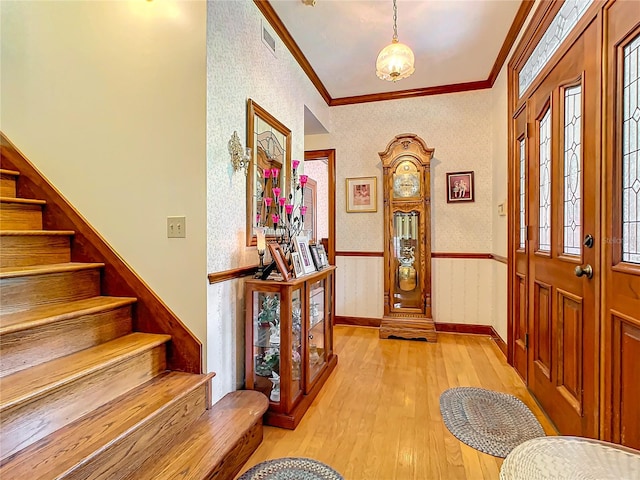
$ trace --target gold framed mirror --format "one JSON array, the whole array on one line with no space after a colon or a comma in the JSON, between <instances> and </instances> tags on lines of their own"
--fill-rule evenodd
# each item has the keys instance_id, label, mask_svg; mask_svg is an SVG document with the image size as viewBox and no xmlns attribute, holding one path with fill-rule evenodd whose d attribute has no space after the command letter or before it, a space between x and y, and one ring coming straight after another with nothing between
<instances>
[{"instance_id":1,"label":"gold framed mirror","mask_svg":"<svg viewBox=\"0 0 640 480\"><path fill-rule=\"evenodd\" d=\"M246 237L248 246L256 245L256 237L254 233L258 215L267 228L266 234L267 238L274 238L275 232L271 219L267 218L266 208L262 199L273 196L270 191L264 191L265 188L271 190L271 182L265 182L265 170L279 169L279 185L282 191L281 195L287 198L290 192L291 152L291 131L279 121L256 103L249 98L247 105L247 138L246 145L251 148L252 158L247 176L247 219Z\"/></svg>"}]
</instances>

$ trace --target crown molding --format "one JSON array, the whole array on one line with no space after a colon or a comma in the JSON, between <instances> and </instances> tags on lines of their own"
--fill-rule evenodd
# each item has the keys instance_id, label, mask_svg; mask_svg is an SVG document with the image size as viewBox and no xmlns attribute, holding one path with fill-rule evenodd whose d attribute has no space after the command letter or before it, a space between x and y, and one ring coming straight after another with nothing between
<instances>
[{"instance_id":1,"label":"crown molding","mask_svg":"<svg viewBox=\"0 0 640 480\"><path fill-rule=\"evenodd\" d=\"M469 82L389 92L344 97L332 98L317 74L277 14L268 0L254 0L255 4L278 35L329 107L390 100L394 100L418 97L487 89L493 86L520 31L536 0L522 0L514 19L487 79Z\"/></svg>"}]
</instances>

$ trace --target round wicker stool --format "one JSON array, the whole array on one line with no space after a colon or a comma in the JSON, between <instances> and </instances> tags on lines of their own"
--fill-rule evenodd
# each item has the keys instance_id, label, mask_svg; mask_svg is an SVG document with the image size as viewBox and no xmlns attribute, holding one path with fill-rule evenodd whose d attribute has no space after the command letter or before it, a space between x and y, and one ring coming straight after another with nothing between
<instances>
[{"instance_id":1,"label":"round wicker stool","mask_svg":"<svg viewBox=\"0 0 640 480\"><path fill-rule=\"evenodd\" d=\"M611 443L579 437L550 436L533 439L525 442L513 449L505 459L500 471L500 480L609 480L635 480L640 479L640 451L635 450Z\"/></svg>"},{"instance_id":2,"label":"round wicker stool","mask_svg":"<svg viewBox=\"0 0 640 480\"><path fill-rule=\"evenodd\" d=\"M237 480L344 480L340 474L327 465L319 461L307 458L289 457L265 461L254 466L241 475Z\"/></svg>"}]
</instances>

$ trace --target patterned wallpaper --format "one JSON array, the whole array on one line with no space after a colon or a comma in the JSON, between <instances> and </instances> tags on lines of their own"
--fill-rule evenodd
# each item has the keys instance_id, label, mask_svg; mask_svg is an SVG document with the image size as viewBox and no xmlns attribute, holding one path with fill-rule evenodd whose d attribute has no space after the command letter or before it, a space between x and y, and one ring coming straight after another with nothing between
<instances>
[{"instance_id":1,"label":"patterned wallpaper","mask_svg":"<svg viewBox=\"0 0 640 480\"><path fill-rule=\"evenodd\" d=\"M317 189L316 193L317 199L317 239L328 238L328 187L328 166L326 162L321 160L311 160L304 163L304 173L317 182Z\"/></svg>"},{"instance_id":2,"label":"patterned wallpaper","mask_svg":"<svg viewBox=\"0 0 640 480\"><path fill-rule=\"evenodd\" d=\"M336 107L332 107L331 114L333 127L329 136L332 148L336 148L336 216L337 230L336 247L338 251L381 251L383 247L383 202L381 188L382 167L378 153L384 150L394 136L404 133L416 133L435 151L432 163L432 245L433 251L464 252L490 252L492 244L492 126L487 120L487 107L492 99L490 90L481 91ZM378 176L378 211L374 213L345 213L345 177ZM446 203L446 172L475 171L475 203Z\"/></svg>"},{"instance_id":3,"label":"patterned wallpaper","mask_svg":"<svg viewBox=\"0 0 640 480\"><path fill-rule=\"evenodd\" d=\"M246 210L246 176L240 172L234 173L229 160L228 141L236 130L244 145L246 141L246 102L249 97L274 116L292 131L292 158L304 159L304 110L305 104L326 127L330 125L329 108L276 35L276 57L261 42L262 16L252 1L207 1L207 271L211 273L257 263L256 248L245 246ZM213 380L213 398L214 402L228 392L241 387L244 381L243 281L235 280L209 286L207 294L207 370L218 373Z\"/></svg>"},{"instance_id":4,"label":"patterned wallpaper","mask_svg":"<svg viewBox=\"0 0 640 480\"><path fill-rule=\"evenodd\" d=\"M262 22L268 25L252 1L208 1L207 68L208 99L207 106L208 236L208 272L214 272L254 263L256 258L255 248L245 248L246 179L243 173L233 173L229 160L228 141L236 130L244 146L246 139L246 102L249 97L260 105L292 131L292 158L304 159L304 105L326 126L330 125L329 108L305 74L276 35L271 31L276 41L276 57L271 53L261 41Z\"/></svg>"}]
</instances>

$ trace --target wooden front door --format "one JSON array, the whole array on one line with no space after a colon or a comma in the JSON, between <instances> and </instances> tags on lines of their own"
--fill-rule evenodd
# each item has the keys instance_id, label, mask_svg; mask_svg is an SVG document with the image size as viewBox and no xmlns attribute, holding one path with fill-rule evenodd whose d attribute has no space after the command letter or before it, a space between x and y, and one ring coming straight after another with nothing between
<instances>
[{"instance_id":1,"label":"wooden front door","mask_svg":"<svg viewBox=\"0 0 640 480\"><path fill-rule=\"evenodd\" d=\"M606 95L605 166L605 227L603 240L605 264L603 349L604 371L603 438L640 450L640 283L640 9L637 2L618 2L607 4L604 10L607 35L605 46L607 55L606 74Z\"/></svg>"},{"instance_id":2,"label":"wooden front door","mask_svg":"<svg viewBox=\"0 0 640 480\"><path fill-rule=\"evenodd\" d=\"M527 238L528 278L528 332L529 336L527 384L562 434L598 437L599 358L598 299L600 244L597 219L598 214L600 150L600 105L599 34L595 20L583 32L563 57L553 68L529 98L526 105L527 116L528 192L527 204L529 228ZM517 360L517 337L514 354Z\"/></svg>"}]
</instances>

